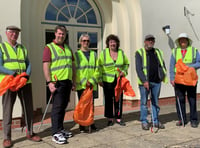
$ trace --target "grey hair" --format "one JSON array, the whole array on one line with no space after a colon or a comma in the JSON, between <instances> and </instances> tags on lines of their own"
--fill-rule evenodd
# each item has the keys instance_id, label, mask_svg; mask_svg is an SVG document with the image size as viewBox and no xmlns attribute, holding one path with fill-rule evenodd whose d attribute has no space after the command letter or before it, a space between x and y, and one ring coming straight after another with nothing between
<instances>
[{"instance_id":1,"label":"grey hair","mask_svg":"<svg viewBox=\"0 0 200 148\"><path fill-rule=\"evenodd\" d=\"M79 45L81 42L83 37L88 37L90 41L90 36L87 34L81 34L81 36L79 38Z\"/></svg>"}]
</instances>

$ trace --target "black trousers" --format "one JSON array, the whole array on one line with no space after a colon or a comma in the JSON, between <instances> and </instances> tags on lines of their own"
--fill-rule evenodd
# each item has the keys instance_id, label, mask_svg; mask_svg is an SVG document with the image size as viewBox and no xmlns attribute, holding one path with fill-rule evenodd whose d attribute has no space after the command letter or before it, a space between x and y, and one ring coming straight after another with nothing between
<instances>
[{"instance_id":1,"label":"black trousers","mask_svg":"<svg viewBox=\"0 0 200 148\"><path fill-rule=\"evenodd\" d=\"M72 84L71 80L62 80L64 81L59 81L57 90L55 92L53 95L52 108L51 116L52 128L52 134L55 134L59 132L64 129L63 122L64 122L65 110L68 104L70 97L71 92Z\"/></svg>"},{"instance_id":2,"label":"black trousers","mask_svg":"<svg viewBox=\"0 0 200 148\"><path fill-rule=\"evenodd\" d=\"M123 99L123 92L121 96L120 95L120 100L117 102L116 103L115 96L115 87L117 83L117 78L115 78L114 82L110 83L107 82L103 82L103 87L105 99L105 107L104 116L108 118L112 118L115 117L117 119L121 119L122 115ZM113 103L114 105L114 114L113 111Z\"/></svg>"},{"instance_id":3,"label":"black trousers","mask_svg":"<svg viewBox=\"0 0 200 148\"><path fill-rule=\"evenodd\" d=\"M187 96L190 108L190 120L191 122L196 121L198 121L197 109L196 100L196 96L197 86L188 86L180 84L175 84L175 94L177 98L176 101L176 105L177 113L179 120L181 120L181 116L179 106L177 100L178 98L180 102L180 105L181 109L184 122L187 122L186 113L186 99L185 97L187 93Z\"/></svg>"}]
</instances>

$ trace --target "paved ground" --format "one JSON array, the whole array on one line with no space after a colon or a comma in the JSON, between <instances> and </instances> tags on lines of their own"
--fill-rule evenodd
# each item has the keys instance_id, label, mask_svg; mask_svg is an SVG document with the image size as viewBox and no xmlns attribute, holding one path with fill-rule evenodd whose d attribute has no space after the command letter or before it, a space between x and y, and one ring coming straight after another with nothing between
<instances>
[{"instance_id":1,"label":"paved ground","mask_svg":"<svg viewBox=\"0 0 200 148\"><path fill-rule=\"evenodd\" d=\"M162 123L164 123L166 128L162 130L158 130L157 133L151 133L151 131L145 131L141 130L141 126L139 120L139 112L131 112L131 111L124 113L124 121L128 124L124 127L122 127L117 124L111 127L106 127L106 120L101 115L96 117L96 126L100 128L100 131L92 133L79 133L78 126L73 121L69 121L65 122L66 129L70 129L73 133L75 137L68 139L68 144L62 145L58 145L51 141L51 137L50 124L44 124L38 134L42 137L43 141L38 143L35 143L26 139L25 137L25 133L21 133L21 129L16 129L12 130L12 136L14 143L14 148L55 148L59 147L78 148L200 148L200 127L196 128L191 128L189 123L184 127L175 127L176 119L176 114L174 106L170 105L168 106L161 106L160 119ZM0 141L3 141L2 135L2 131L0 131ZM37 133L38 125L33 127ZM200 102L198 102L198 109L200 109Z\"/></svg>"}]
</instances>

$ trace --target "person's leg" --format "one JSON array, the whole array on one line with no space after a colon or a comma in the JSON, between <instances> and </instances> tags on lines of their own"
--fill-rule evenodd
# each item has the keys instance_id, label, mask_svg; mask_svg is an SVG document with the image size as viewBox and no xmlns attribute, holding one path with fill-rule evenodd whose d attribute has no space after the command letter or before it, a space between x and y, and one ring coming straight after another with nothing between
<instances>
[{"instance_id":1,"label":"person's leg","mask_svg":"<svg viewBox=\"0 0 200 148\"><path fill-rule=\"evenodd\" d=\"M109 122L108 120L108 125L112 125L113 123L113 103L114 93L114 89L112 83L110 83L104 82L103 85L104 85L103 89L104 91L105 103L104 116L108 118Z\"/></svg>"},{"instance_id":2,"label":"person's leg","mask_svg":"<svg viewBox=\"0 0 200 148\"><path fill-rule=\"evenodd\" d=\"M18 91L18 96L19 96L23 111L25 118L25 122L26 120L28 125L26 125L27 127L27 134L32 135L33 131L33 106L32 95L32 91L31 84L27 84Z\"/></svg>"},{"instance_id":3,"label":"person's leg","mask_svg":"<svg viewBox=\"0 0 200 148\"><path fill-rule=\"evenodd\" d=\"M183 116L183 121L185 125L187 122L186 114L185 99L186 90L186 86L179 84L175 84L175 90L176 102L176 106L177 114L179 121L177 122L177 126L182 125L182 118ZM180 107L179 105L180 102ZM178 124L179 123L181 124Z\"/></svg>"},{"instance_id":4,"label":"person's leg","mask_svg":"<svg viewBox=\"0 0 200 148\"><path fill-rule=\"evenodd\" d=\"M148 92L144 86L143 85L139 85L140 93L140 121L144 124L148 124L147 116L148 114L148 109L147 105L148 97Z\"/></svg>"},{"instance_id":5,"label":"person's leg","mask_svg":"<svg viewBox=\"0 0 200 148\"><path fill-rule=\"evenodd\" d=\"M3 95L2 99L3 113L3 125L4 139L12 140L11 139L11 132L12 116L13 106L15 102L16 98L16 92L13 92L9 90Z\"/></svg>"},{"instance_id":6,"label":"person's leg","mask_svg":"<svg viewBox=\"0 0 200 148\"><path fill-rule=\"evenodd\" d=\"M196 96L197 86L187 86L187 97L189 102L190 108L190 118L191 126L193 127L197 127L198 125L198 115L197 111Z\"/></svg>"},{"instance_id":7,"label":"person's leg","mask_svg":"<svg viewBox=\"0 0 200 148\"><path fill-rule=\"evenodd\" d=\"M70 96L71 89L72 85L70 80L64 80L66 81L59 82L59 86L54 94L53 99L52 110L51 114L52 126L52 132L53 136L54 134L59 132L64 129L63 124L65 114L65 110L68 104Z\"/></svg>"},{"instance_id":8,"label":"person's leg","mask_svg":"<svg viewBox=\"0 0 200 148\"><path fill-rule=\"evenodd\" d=\"M150 86L151 98L151 109L153 113L152 121L155 125L156 124L159 122L158 117L160 109L159 107L158 100L160 93L160 91L161 83L156 83L150 82Z\"/></svg>"}]
</instances>

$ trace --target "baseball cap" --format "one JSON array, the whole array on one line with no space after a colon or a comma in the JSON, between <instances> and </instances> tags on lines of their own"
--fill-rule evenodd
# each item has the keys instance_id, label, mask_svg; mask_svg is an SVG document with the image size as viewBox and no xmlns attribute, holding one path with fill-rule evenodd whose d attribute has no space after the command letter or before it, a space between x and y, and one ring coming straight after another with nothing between
<instances>
[{"instance_id":1,"label":"baseball cap","mask_svg":"<svg viewBox=\"0 0 200 148\"><path fill-rule=\"evenodd\" d=\"M145 36L145 40L151 39L155 39L155 37L151 34L149 34Z\"/></svg>"}]
</instances>

